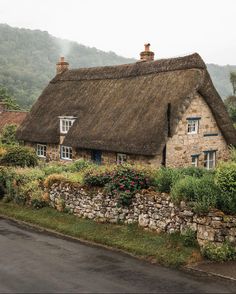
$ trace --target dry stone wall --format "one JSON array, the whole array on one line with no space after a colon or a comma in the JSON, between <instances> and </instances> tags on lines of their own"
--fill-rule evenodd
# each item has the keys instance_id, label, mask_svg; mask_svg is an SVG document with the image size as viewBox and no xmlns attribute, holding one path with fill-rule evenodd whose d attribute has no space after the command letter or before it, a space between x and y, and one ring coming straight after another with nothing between
<instances>
[{"instance_id":1,"label":"dry stone wall","mask_svg":"<svg viewBox=\"0 0 236 294\"><path fill-rule=\"evenodd\" d=\"M178 206L173 203L168 194L155 192L146 190L142 191L134 196L132 203L129 207L118 207L118 196L107 195L99 191L87 191L83 188L66 183L54 183L50 189L49 194L50 202L51 206L59 210L65 208L78 217L86 218L101 222L119 223L121 222L127 224L138 223L138 225L146 229L156 231L157 233L164 232L170 233L177 232L184 232L188 227L197 232L197 236L198 242L201 246L209 242L220 244L226 241L230 241L236 247L236 217L224 215L221 211L213 210L206 215L202 216L196 214L183 202Z\"/></svg>"}]
</instances>

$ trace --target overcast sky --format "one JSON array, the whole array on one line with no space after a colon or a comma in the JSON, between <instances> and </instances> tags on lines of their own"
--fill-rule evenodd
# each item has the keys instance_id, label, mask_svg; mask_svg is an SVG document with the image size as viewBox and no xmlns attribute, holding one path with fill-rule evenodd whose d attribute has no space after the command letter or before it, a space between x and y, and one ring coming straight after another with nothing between
<instances>
[{"instance_id":1,"label":"overcast sky","mask_svg":"<svg viewBox=\"0 0 236 294\"><path fill-rule=\"evenodd\" d=\"M145 42L150 42L156 58L160 58L183 55L197 51L207 63L226 64L236 64L236 0L118 0L19 0L0 0L0 23L6 23L12 26L44 30L57 37L71 40L106 51L113 51L122 56L138 58Z\"/></svg>"}]
</instances>

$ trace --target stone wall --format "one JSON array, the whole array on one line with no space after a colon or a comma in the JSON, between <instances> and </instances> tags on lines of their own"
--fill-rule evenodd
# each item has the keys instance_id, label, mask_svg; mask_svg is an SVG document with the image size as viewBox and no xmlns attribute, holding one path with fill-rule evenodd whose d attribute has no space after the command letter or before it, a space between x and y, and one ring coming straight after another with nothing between
<instances>
[{"instance_id":1,"label":"stone wall","mask_svg":"<svg viewBox=\"0 0 236 294\"><path fill-rule=\"evenodd\" d=\"M79 217L91 219L101 222L119 223L121 222L127 224L136 223L143 228L155 231L158 233L163 232L171 233L176 232L184 232L188 227L197 232L197 238L200 245L203 245L208 242L212 242L219 244L227 240L236 246L236 216L226 216L220 211L215 210L210 212L204 216L197 215L182 202L180 206L176 206L171 200L168 194L155 192L146 190L136 194L130 207L117 207L118 198L110 195L106 195L98 191L87 191L83 188L66 183L54 183L49 192L50 202L51 206L60 210L64 207Z\"/></svg>"},{"instance_id":2,"label":"stone wall","mask_svg":"<svg viewBox=\"0 0 236 294\"><path fill-rule=\"evenodd\" d=\"M182 117L178 124L174 134L167 142L167 147L166 162L168 167L176 167L191 166L192 155L199 154L199 166L203 167L204 163L204 155L203 151L212 150L216 150L216 161L228 159L229 155L228 147L224 138L219 128L216 123L215 119L212 112L203 98L199 95L194 98ZM199 122L199 130L197 134L187 134L187 117L200 117Z\"/></svg>"}]
</instances>

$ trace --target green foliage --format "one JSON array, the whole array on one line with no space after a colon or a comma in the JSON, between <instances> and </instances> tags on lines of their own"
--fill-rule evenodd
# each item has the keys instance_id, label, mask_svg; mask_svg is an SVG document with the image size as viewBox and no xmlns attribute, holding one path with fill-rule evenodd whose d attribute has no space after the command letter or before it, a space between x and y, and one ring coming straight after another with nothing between
<instances>
[{"instance_id":1,"label":"green foliage","mask_svg":"<svg viewBox=\"0 0 236 294\"><path fill-rule=\"evenodd\" d=\"M133 166L127 165L119 165L121 166L116 166L108 168L100 167L94 170L90 170L89 172L85 174L84 183L90 186L105 187L105 190L113 195L118 193L119 197L118 205L127 205L127 206L131 203L134 193L142 189L147 189L150 185L150 181L145 171Z\"/></svg>"},{"instance_id":2,"label":"green foliage","mask_svg":"<svg viewBox=\"0 0 236 294\"><path fill-rule=\"evenodd\" d=\"M40 209L47 206L47 204L43 199L35 198L31 200L31 206L35 209Z\"/></svg>"},{"instance_id":3,"label":"green foliage","mask_svg":"<svg viewBox=\"0 0 236 294\"><path fill-rule=\"evenodd\" d=\"M163 192L169 193L171 190L174 184L179 180L184 178L188 176L199 178L210 172L202 168L188 167L185 168L180 168L176 169L172 168L162 168L158 170L154 178L154 182L153 183L156 187L158 191Z\"/></svg>"},{"instance_id":4,"label":"green foliage","mask_svg":"<svg viewBox=\"0 0 236 294\"><path fill-rule=\"evenodd\" d=\"M191 229L192 228L188 228L182 233L183 243L186 247L192 247L197 246L197 232Z\"/></svg>"},{"instance_id":5,"label":"green foliage","mask_svg":"<svg viewBox=\"0 0 236 294\"><path fill-rule=\"evenodd\" d=\"M127 165L121 165L112 173L111 174L111 178L108 185L109 185L109 190L113 193L117 193L121 192L122 193L124 192L129 194L130 193L132 194L142 189L145 189L149 187L149 180L146 175L144 171L135 169L134 167Z\"/></svg>"},{"instance_id":6,"label":"green foliage","mask_svg":"<svg viewBox=\"0 0 236 294\"><path fill-rule=\"evenodd\" d=\"M17 138L16 140L16 135L17 125L13 124L8 124L10 125L7 125L3 128L1 136L1 140L2 144L10 145L14 145L18 143Z\"/></svg>"},{"instance_id":7,"label":"green foliage","mask_svg":"<svg viewBox=\"0 0 236 294\"><path fill-rule=\"evenodd\" d=\"M229 148L230 154L230 160L234 162L236 162L236 148L234 146L230 146Z\"/></svg>"},{"instance_id":8,"label":"green foliage","mask_svg":"<svg viewBox=\"0 0 236 294\"><path fill-rule=\"evenodd\" d=\"M194 201L196 200L195 196L194 187L196 184L197 179L193 177L189 176L186 176L186 177L179 180L174 184L171 190L171 196L173 200L173 201L178 203L182 200L187 201Z\"/></svg>"},{"instance_id":9,"label":"green foliage","mask_svg":"<svg viewBox=\"0 0 236 294\"><path fill-rule=\"evenodd\" d=\"M90 167L92 169L96 169L96 166L92 163L88 161L81 159L80 159L70 163L66 164L58 163L52 163L45 165L47 166L42 167L42 169L45 173L47 175L54 174L58 174L66 172L72 173L74 172L78 172L85 171L87 168L89 171Z\"/></svg>"},{"instance_id":10,"label":"green foliage","mask_svg":"<svg viewBox=\"0 0 236 294\"><path fill-rule=\"evenodd\" d=\"M236 122L236 96L228 96L224 101L226 108L233 122Z\"/></svg>"},{"instance_id":11,"label":"green foliage","mask_svg":"<svg viewBox=\"0 0 236 294\"><path fill-rule=\"evenodd\" d=\"M154 178L154 184L156 187L158 191L163 192L169 193L171 189L174 184L180 177L179 173L177 170L170 168L162 168L158 170Z\"/></svg>"},{"instance_id":12,"label":"green foliage","mask_svg":"<svg viewBox=\"0 0 236 294\"><path fill-rule=\"evenodd\" d=\"M236 72L230 72L230 81L232 85L233 91L234 96L236 93Z\"/></svg>"},{"instance_id":13,"label":"green foliage","mask_svg":"<svg viewBox=\"0 0 236 294\"><path fill-rule=\"evenodd\" d=\"M221 163L217 168L216 172L215 181L220 190L219 196L218 199L218 208L222 210L223 212L231 214L236 214L236 162L224 162L226 163Z\"/></svg>"},{"instance_id":14,"label":"green foliage","mask_svg":"<svg viewBox=\"0 0 236 294\"><path fill-rule=\"evenodd\" d=\"M206 213L208 212L210 208L217 208L217 198L218 198L220 194L220 190L219 189L214 182L214 178L211 176L207 176L200 179L197 179L194 186L195 200L194 206L193 208L195 212L200 213Z\"/></svg>"},{"instance_id":15,"label":"green foliage","mask_svg":"<svg viewBox=\"0 0 236 294\"><path fill-rule=\"evenodd\" d=\"M16 100L11 97L8 92L6 88L0 85L0 102L4 102L5 105L8 110L21 110L21 107L17 104Z\"/></svg>"},{"instance_id":16,"label":"green foliage","mask_svg":"<svg viewBox=\"0 0 236 294\"><path fill-rule=\"evenodd\" d=\"M16 146L8 149L6 154L3 155L0 161L0 163L3 165L14 166L19 166L24 167L28 166L28 167L32 166L36 166L38 162L38 159L35 153L35 151L30 148L22 146Z\"/></svg>"},{"instance_id":17,"label":"green foliage","mask_svg":"<svg viewBox=\"0 0 236 294\"><path fill-rule=\"evenodd\" d=\"M227 163L222 163L218 166L216 170L216 174L215 179L218 186L221 190L221 191L225 192L236 193L236 162L225 162Z\"/></svg>"},{"instance_id":18,"label":"green foliage","mask_svg":"<svg viewBox=\"0 0 236 294\"><path fill-rule=\"evenodd\" d=\"M179 172L181 177L186 176L190 176L198 178L200 178L206 175L208 175L214 173L212 170L207 170L204 168L191 167L193 166L189 167L188 167L176 169L177 171L178 172Z\"/></svg>"},{"instance_id":19,"label":"green foliage","mask_svg":"<svg viewBox=\"0 0 236 294\"><path fill-rule=\"evenodd\" d=\"M52 174L48 176L47 177L44 181L44 187L49 188L55 183L60 182L64 182L68 181L66 177L64 175L60 174Z\"/></svg>"},{"instance_id":20,"label":"green foliage","mask_svg":"<svg viewBox=\"0 0 236 294\"><path fill-rule=\"evenodd\" d=\"M217 203L217 198L220 193L219 189L214 182L213 176L209 175L200 178L187 176L183 178L176 182L171 191L171 195L172 199L176 202L180 202L182 200L192 203L195 212L200 213L204 213L208 212L210 208L216 207Z\"/></svg>"},{"instance_id":21,"label":"green foliage","mask_svg":"<svg viewBox=\"0 0 236 294\"><path fill-rule=\"evenodd\" d=\"M96 168L96 165L92 162L82 159L79 159L72 163L72 165L75 171L79 171L77 172L84 171L85 169L92 168Z\"/></svg>"},{"instance_id":22,"label":"green foliage","mask_svg":"<svg viewBox=\"0 0 236 294\"><path fill-rule=\"evenodd\" d=\"M112 178L113 170L111 169L105 168L101 166L96 169L92 169L85 174L84 179L84 183L89 186L103 187L108 183L110 182Z\"/></svg>"},{"instance_id":23,"label":"green foliage","mask_svg":"<svg viewBox=\"0 0 236 294\"><path fill-rule=\"evenodd\" d=\"M0 29L0 83L8 88L10 95L14 96L19 104L25 108L29 108L38 97L43 89L47 84L55 75L55 66L61 54L67 53L65 57L69 62L71 68L76 68L97 66L121 64L136 61L118 56L112 52L105 52L92 48L86 47L77 43L56 38L43 31L14 28L1 24Z\"/></svg>"},{"instance_id":24,"label":"green foliage","mask_svg":"<svg viewBox=\"0 0 236 294\"><path fill-rule=\"evenodd\" d=\"M223 245L218 245L210 243L209 243L203 247L202 252L203 255L208 259L214 261L218 261L222 262L225 261L236 260L236 250L233 246L226 242L227 243L221 244Z\"/></svg>"}]
</instances>

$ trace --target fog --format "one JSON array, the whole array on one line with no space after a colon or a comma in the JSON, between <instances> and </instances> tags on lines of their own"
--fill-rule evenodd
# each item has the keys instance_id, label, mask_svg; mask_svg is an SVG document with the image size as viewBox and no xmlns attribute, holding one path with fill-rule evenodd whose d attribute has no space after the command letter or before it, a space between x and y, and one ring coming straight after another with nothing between
<instances>
[{"instance_id":1,"label":"fog","mask_svg":"<svg viewBox=\"0 0 236 294\"><path fill-rule=\"evenodd\" d=\"M70 40L106 51L113 51L122 56L138 58L139 53L143 48L144 42L150 42L157 58L162 58L182 55L194 52L198 52L207 63L226 64L236 64L236 45L235 22L236 0L230 0L158 0L151 0L147 1L135 0L69 0L65 1L59 0L0 0L0 22L8 24L12 26L44 30L55 36ZM62 54L67 55L69 48L62 48Z\"/></svg>"}]
</instances>

